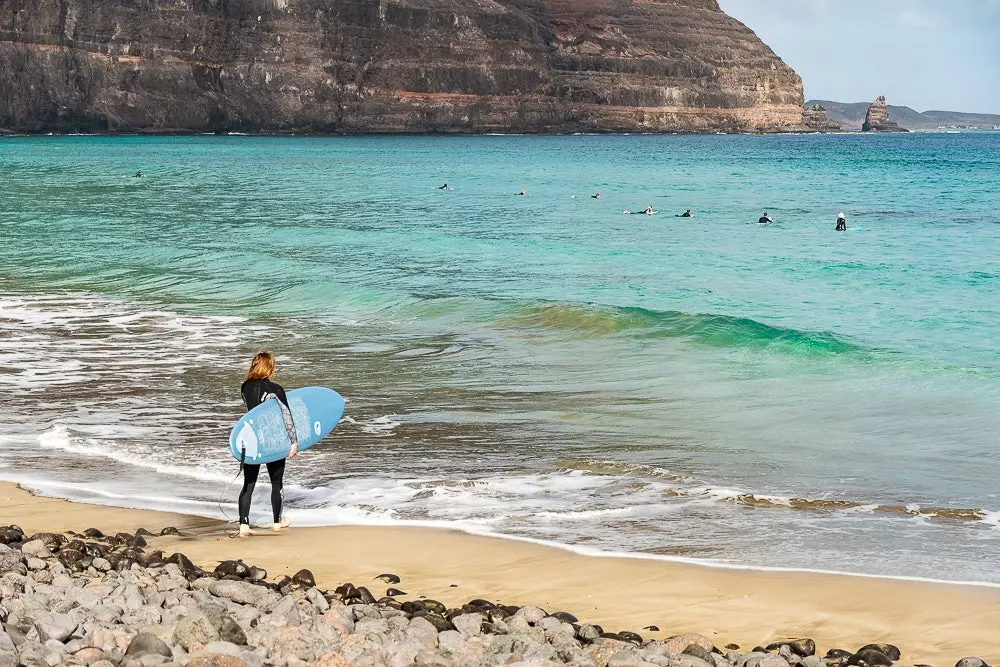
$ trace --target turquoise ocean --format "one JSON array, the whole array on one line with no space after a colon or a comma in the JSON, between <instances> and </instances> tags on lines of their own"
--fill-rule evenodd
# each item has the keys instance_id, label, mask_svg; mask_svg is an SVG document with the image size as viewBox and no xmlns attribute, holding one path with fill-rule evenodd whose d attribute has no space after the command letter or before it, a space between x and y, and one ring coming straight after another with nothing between
<instances>
[{"instance_id":1,"label":"turquoise ocean","mask_svg":"<svg viewBox=\"0 0 1000 667\"><path fill-rule=\"evenodd\" d=\"M0 142L0 475L44 494L124 506L234 517L237 464L226 450L229 427L241 413L239 382L252 353L266 347L278 354L278 380L287 386L333 386L348 399L346 415L332 437L290 463L286 477L287 512L295 525L417 523L559 543L584 552L617 552L753 567L801 568L1000 584L1000 186L1000 133L890 135L258 138L251 137L11 138ZM270 510L260 483L253 515L264 523ZM839 211L847 213L849 232L833 231ZM623 216L652 203L656 215ZM766 209L776 224L755 224Z\"/></svg>"}]
</instances>

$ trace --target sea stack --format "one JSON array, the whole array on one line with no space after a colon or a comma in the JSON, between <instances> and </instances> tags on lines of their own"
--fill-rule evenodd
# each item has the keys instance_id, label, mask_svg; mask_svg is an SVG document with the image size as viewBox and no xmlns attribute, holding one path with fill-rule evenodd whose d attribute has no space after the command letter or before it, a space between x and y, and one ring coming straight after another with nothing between
<instances>
[{"instance_id":1,"label":"sea stack","mask_svg":"<svg viewBox=\"0 0 1000 667\"><path fill-rule=\"evenodd\" d=\"M802 127L804 99L801 78L747 27L722 11L716 0L241 0L155 3L95 0L11 0L0 4L0 128L18 132L478 133L483 132L780 132Z\"/></svg>"},{"instance_id":2,"label":"sea stack","mask_svg":"<svg viewBox=\"0 0 1000 667\"><path fill-rule=\"evenodd\" d=\"M886 100L884 96L878 96L869 107L862 128L862 132L909 132L904 128L899 127L896 123L889 120Z\"/></svg>"},{"instance_id":3,"label":"sea stack","mask_svg":"<svg viewBox=\"0 0 1000 667\"><path fill-rule=\"evenodd\" d=\"M821 105L815 104L810 107L805 108L803 114L803 123L809 129L820 132L836 132L841 130L841 124L829 118L826 114L826 109Z\"/></svg>"}]
</instances>

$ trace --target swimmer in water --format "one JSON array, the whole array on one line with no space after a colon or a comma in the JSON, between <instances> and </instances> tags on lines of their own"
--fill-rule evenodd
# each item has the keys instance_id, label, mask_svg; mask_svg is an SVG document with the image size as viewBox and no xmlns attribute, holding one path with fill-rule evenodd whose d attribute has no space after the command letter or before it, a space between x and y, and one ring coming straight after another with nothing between
<instances>
[{"instance_id":1,"label":"swimmer in water","mask_svg":"<svg viewBox=\"0 0 1000 667\"><path fill-rule=\"evenodd\" d=\"M441 190L452 190L452 189L446 182L444 185L439 187L438 189Z\"/></svg>"},{"instance_id":2,"label":"swimmer in water","mask_svg":"<svg viewBox=\"0 0 1000 667\"><path fill-rule=\"evenodd\" d=\"M846 217L844 213L840 212L837 219L836 226L836 231L847 231L846 222Z\"/></svg>"},{"instance_id":3,"label":"swimmer in water","mask_svg":"<svg viewBox=\"0 0 1000 667\"><path fill-rule=\"evenodd\" d=\"M526 190L522 189L518 194L518 196L525 196L526 194Z\"/></svg>"},{"instance_id":4,"label":"swimmer in water","mask_svg":"<svg viewBox=\"0 0 1000 667\"><path fill-rule=\"evenodd\" d=\"M592 197L594 199L600 199L600 195L599 193L595 193Z\"/></svg>"},{"instance_id":5,"label":"swimmer in water","mask_svg":"<svg viewBox=\"0 0 1000 667\"><path fill-rule=\"evenodd\" d=\"M687 209L684 213L675 215L675 217L692 218L693 214L691 210Z\"/></svg>"},{"instance_id":6,"label":"swimmer in water","mask_svg":"<svg viewBox=\"0 0 1000 667\"><path fill-rule=\"evenodd\" d=\"M765 211L758 221L759 224L767 224L772 223L775 221L769 216L768 212Z\"/></svg>"},{"instance_id":7,"label":"swimmer in water","mask_svg":"<svg viewBox=\"0 0 1000 667\"><path fill-rule=\"evenodd\" d=\"M142 171L138 171L134 176L134 178L142 178L144 175Z\"/></svg>"},{"instance_id":8,"label":"swimmer in water","mask_svg":"<svg viewBox=\"0 0 1000 667\"><path fill-rule=\"evenodd\" d=\"M654 211L652 204L648 205L644 212L648 215L653 215Z\"/></svg>"}]
</instances>

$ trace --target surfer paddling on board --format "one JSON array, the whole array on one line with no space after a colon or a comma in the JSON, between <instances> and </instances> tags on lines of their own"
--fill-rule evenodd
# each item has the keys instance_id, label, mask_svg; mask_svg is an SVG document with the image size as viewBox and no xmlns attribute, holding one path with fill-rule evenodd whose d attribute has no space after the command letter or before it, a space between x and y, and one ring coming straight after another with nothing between
<instances>
[{"instance_id":1,"label":"surfer paddling on board","mask_svg":"<svg viewBox=\"0 0 1000 667\"><path fill-rule=\"evenodd\" d=\"M242 397L248 412L270 398L277 398L280 404L282 416L291 442L291 447L288 458L294 457L298 450L298 442L285 391L281 386L273 381L275 370L274 356L269 352L263 351L254 356L241 388ZM243 464L244 483L239 498L239 537L252 535L249 516L253 491L261 468L260 464ZM266 464L271 484L271 501L274 521L273 530L278 531L291 525L282 515L282 500L283 478L286 458Z\"/></svg>"},{"instance_id":2,"label":"surfer paddling on board","mask_svg":"<svg viewBox=\"0 0 1000 667\"><path fill-rule=\"evenodd\" d=\"M758 221L759 224L764 225L769 224L774 222L773 218L770 217L769 213L765 211Z\"/></svg>"}]
</instances>

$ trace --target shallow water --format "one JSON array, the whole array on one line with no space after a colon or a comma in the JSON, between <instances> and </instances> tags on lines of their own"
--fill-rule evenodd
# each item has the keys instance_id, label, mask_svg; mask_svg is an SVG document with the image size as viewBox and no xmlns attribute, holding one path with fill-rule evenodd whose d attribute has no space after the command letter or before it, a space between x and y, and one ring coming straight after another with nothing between
<instances>
[{"instance_id":1,"label":"shallow water","mask_svg":"<svg viewBox=\"0 0 1000 667\"><path fill-rule=\"evenodd\" d=\"M740 563L1000 582L993 563L1000 543L999 356L994 333L999 322L1000 134L955 135L817 136L358 138L43 138L0 140L0 373L9 391L0 411L0 475L63 496L221 516L218 498L232 517L236 465L227 452L228 427L241 413L238 385L249 356L261 346L276 350L283 385L332 385L350 400L335 436L293 462L286 483L289 513L297 524L417 521L537 538L585 547ZM832 231L840 210L847 212L849 232ZM650 203L660 212L652 216L623 216ZM778 222L763 228L754 222L765 208ZM259 492L255 515L265 521L267 494ZM690 207L695 219L672 217Z\"/></svg>"}]
</instances>

